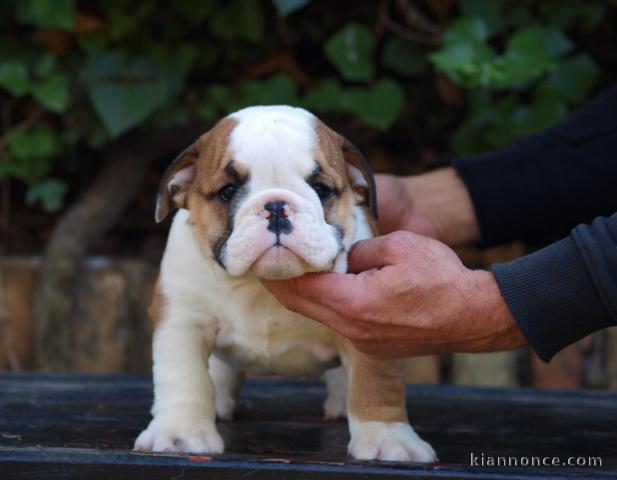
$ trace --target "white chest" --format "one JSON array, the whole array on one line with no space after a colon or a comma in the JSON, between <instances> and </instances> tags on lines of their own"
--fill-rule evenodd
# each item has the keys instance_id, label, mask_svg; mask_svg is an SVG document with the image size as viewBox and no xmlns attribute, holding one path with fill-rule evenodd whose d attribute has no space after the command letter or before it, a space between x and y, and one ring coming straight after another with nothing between
<instances>
[{"instance_id":1,"label":"white chest","mask_svg":"<svg viewBox=\"0 0 617 480\"><path fill-rule=\"evenodd\" d=\"M174 220L163 262L161 275L162 289L169 302L167 315L171 318L187 318L213 332L215 354L236 368L254 374L276 374L288 376L314 375L322 372L337 360L336 335L332 330L316 322L287 310L274 298L255 277L231 278L223 274L215 263L203 257L186 223L187 212L180 211Z\"/></svg>"},{"instance_id":2,"label":"white chest","mask_svg":"<svg viewBox=\"0 0 617 480\"><path fill-rule=\"evenodd\" d=\"M278 308L267 313L258 308L250 315L219 319L219 326L215 344L215 354L236 368L257 375L265 375L272 374L290 376L319 375L327 368L337 364L338 356L334 333L325 327L310 320L291 313L278 306Z\"/></svg>"}]
</instances>

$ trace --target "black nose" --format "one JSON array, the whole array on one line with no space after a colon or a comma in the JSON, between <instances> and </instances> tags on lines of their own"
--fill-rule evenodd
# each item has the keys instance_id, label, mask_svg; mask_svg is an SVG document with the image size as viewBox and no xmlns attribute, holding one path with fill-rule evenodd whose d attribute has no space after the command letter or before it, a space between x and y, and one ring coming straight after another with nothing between
<instances>
[{"instance_id":1,"label":"black nose","mask_svg":"<svg viewBox=\"0 0 617 480\"><path fill-rule=\"evenodd\" d=\"M292 226L290 221L287 217L285 213L286 202L279 200L266 203L264 207L266 211L270 212L268 227L268 230L274 233L278 236L282 234L289 234L292 230Z\"/></svg>"},{"instance_id":2,"label":"black nose","mask_svg":"<svg viewBox=\"0 0 617 480\"><path fill-rule=\"evenodd\" d=\"M286 204L286 202L281 200L276 200L278 201L272 201L265 204L264 208L273 215L285 216L284 212Z\"/></svg>"}]
</instances>

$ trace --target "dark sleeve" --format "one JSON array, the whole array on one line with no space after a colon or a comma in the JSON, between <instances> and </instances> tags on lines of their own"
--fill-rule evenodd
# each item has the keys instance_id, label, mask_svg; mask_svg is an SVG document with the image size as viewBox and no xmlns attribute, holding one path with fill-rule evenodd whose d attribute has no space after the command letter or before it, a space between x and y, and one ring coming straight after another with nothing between
<instances>
[{"instance_id":1,"label":"dark sleeve","mask_svg":"<svg viewBox=\"0 0 617 480\"><path fill-rule=\"evenodd\" d=\"M617 86L607 91L554 128L522 140L509 147L455 160L453 164L469 190L479 222L482 246L489 246L513 240L522 240L535 243L547 243L568 234L569 230L579 223L589 222L597 216L608 216L617 210Z\"/></svg>"},{"instance_id":2,"label":"dark sleeve","mask_svg":"<svg viewBox=\"0 0 617 480\"><path fill-rule=\"evenodd\" d=\"M609 218L600 217L595 219L591 225L580 225L573 229L569 236L540 250L509 263L492 265L492 269L507 304L529 343L540 358L547 362L561 349L595 331L617 324L617 212Z\"/></svg>"}]
</instances>

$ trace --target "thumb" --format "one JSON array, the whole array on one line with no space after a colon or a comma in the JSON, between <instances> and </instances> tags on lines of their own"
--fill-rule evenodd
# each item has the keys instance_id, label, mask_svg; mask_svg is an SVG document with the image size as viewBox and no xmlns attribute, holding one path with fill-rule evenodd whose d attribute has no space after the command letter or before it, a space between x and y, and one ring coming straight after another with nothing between
<instances>
[{"instance_id":1,"label":"thumb","mask_svg":"<svg viewBox=\"0 0 617 480\"><path fill-rule=\"evenodd\" d=\"M285 306L293 308L298 299L307 300L312 303L328 306L336 305L342 301L341 297L343 297L351 290L355 290L355 286L351 280L350 275L335 273L325 273L309 273L302 276L287 280L271 280L261 279L262 284L282 302Z\"/></svg>"},{"instance_id":2,"label":"thumb","mask_svg":"<svg viewBox=\"0 0 617 480\"><path fill-rule=\"evenodd\" d=\"M386 250L385 248L387 235L366 240L362 240L354 244L349 254L348 263L348 272L356 274L368 270L376 268L382 268L390 263L386 261L385 254Z\"/></svg>"}]
</instances>

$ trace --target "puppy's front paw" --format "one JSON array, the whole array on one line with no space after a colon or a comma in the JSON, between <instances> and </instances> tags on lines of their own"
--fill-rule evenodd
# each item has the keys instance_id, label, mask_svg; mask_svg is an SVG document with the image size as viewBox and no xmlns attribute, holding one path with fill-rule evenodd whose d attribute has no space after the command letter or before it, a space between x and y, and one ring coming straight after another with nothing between
<instances>
[{"instance_id":1,"label":"puppy's front paw","mask_svg":"<svg viewBox=\"0 0 617 480\"><path fill-rule=\"evenodd\" d=\"M438 460L432 447L418 436L409 424L402 422L362 422L356 424L353 429L348 451L350 455L358 459L369 460L401 461L432 462Z\"/></svg>"},{"instance_id":2,"label":"puppy's front paw","mask_svg":"<svg viewBox=\"0 0 617 480\"><path fill-rule=\"evenodd\" d=\"M215 454L224 452L224 443L213 422L206 420L197 420L190 418L159 418L155 417L146 429L138 436L135 442L134 449L140 451L206 453Z\"/></svg>"}]
</instances>

